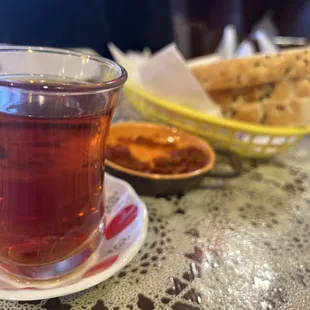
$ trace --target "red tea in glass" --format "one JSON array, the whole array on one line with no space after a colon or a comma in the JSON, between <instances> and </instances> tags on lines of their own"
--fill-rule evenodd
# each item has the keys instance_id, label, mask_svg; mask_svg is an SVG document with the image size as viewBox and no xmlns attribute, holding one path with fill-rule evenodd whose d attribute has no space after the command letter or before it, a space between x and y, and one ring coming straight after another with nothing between
<instances>
[{"instance_id":1,"label":"red tea in glass","mask_svg":"<svg viewBox=\"0 0 310 310\"><path fill-rule=\"evenodd\" d=\"M0 221L0 267L19 276L37 279L47 279L59 276L71 271L87 260L99 244L104 228L104 220L103 177L105 144L114 108L120 90L126 79L126 72L121 67L110 61L69 51L49 49L27 49L15 46L12 50L0 49Z\"/></svg>"}]
</instances>

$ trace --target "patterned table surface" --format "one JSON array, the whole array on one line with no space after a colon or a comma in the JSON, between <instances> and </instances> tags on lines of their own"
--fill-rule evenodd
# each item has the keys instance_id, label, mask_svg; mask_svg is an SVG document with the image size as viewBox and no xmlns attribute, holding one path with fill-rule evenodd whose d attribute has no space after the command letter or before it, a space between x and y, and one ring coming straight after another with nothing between
<instances>
[{"instance_id":1,"label":"patterned table surface","mask_svg":"<svg viewBox=\"0 0 310 310\"><path fill-rule=\"evenodd\" d=\"M245 161L243 175L228 182L224 188L215 189L207 178L202 187L188 192L184 195L167 198L143 198L148 206L150 220L148 234L144 245L134 260L119 273L109 280L83 292L60 298L35 302L16 302L0 301L0 309L106 310L135 309L163 309L186 310L206 309L215 310L244 309L248 310L299 309L310 309L310 157L309 152L310 138L306 139L290 152L268 161ZM122 103L116 114L116 120L138 117L128 108L127 103Z\"/></svg>"}]
</instances>

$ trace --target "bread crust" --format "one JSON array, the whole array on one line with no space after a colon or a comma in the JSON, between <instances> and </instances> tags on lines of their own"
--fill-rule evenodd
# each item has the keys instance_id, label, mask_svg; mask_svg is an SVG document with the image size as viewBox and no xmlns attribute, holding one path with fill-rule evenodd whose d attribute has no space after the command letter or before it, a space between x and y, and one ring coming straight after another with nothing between
<instances>
[{"instance_id":1,"label":"bread crust","mask_svg":"<svg viewBox=\"0 0 310 310\"><path fill-rule=\"evenodd\" d=\"M259 124L273 126L282 126L295 127L306 126L310 124L310 98L293 98L288 100L278 101L269 100L263 103L252 102L250 103L240 103L232 105L226 111L226 117L246 122Z\"/></svg>"},{"instance_id":2,"label":"bread crust","mask_svg":"<svg viewBox=\"0 0 310 310\"><path fill-rule=\"evenodd\" d=\"M208 93L212 100L219 104L219 105L224 106L240 102L264 102L270 100L284 100L290 98L297 98L310 97L310 79L304 79L294 80L285 80L275 83L270 83L257 86L248 87L231 89L222 90L210 91Z\"/></svg>"},{"instance_id":3,"label":"bread crust","mask_svg":"<svg viewBox=\"0 0 310 310\"><path fill-rule=\"evenodd\" d=\"M310 77L310 48L304 49L301 49L290 50L273 55L258 55L251 57L227 60L223 60L209 65L197 65L190 69L193 74L201 84L205 91L209 91L218 90L249 87L269 83L275 83L283 80L296 79Z\"/></svg>"},{"instance_id":4,"label":"bread crust","mask_svg":"<svg viewBox=\"0 0 310 310\"><path fill-rule=\"evenodd\" d=\"M286 80L276 83L272 83L256 86L224 90L210 91L209 94L212 100L220 106L225 117L247 122L273 126L304 126L310 124L310 79L300 79L298 80Z\"/></svg>"},{"instance_id":5,"label":"bread crust","mask_svg":"<svg viewBox=\"0 0 310 310\"><path fill-rule=\"evenodd\" d=\"M239 104L232 108L234 115L234 119L251 123L255 123L272 126L301 126L306 125L307 121L308 121L304 114L307 109L308 102L304 102L303 100L293 99L292 100L282 101L269 101L264 104L255 103Z\"/></svg>"}]
</instances>

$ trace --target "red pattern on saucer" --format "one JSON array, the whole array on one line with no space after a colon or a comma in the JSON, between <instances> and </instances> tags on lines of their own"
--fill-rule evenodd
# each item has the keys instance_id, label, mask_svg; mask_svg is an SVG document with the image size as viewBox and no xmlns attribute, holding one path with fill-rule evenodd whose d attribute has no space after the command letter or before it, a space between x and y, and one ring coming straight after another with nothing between
<instances>
[{"instance_id":1,"label":"red pattern on saucer","mask_svg":"<svg viewBox=\"0 0 310 310\"><path fill-rule=\"evenodd\" d=\"M119 256L118 255L114 255L114 256L108 258L94 266L89 269L88 270L83 276L83 278L87 277L92 276L101 272L112 266L117 260Z\"/></svg>"},{"instance_id":2,"label":"red pattern on saucer","mask_svg":"<svg viewBox=\"0 0 310 310\"><path fill-rule=\"evenodd\" d=\"M105 237L107 240L111 239L115 237L128 227L135 219L136 218L138 213L138 209L136 205L132 204L131 204L120 211L111 221L108 225L107 225L105 233Z\"/></svg>"}]
</instances>

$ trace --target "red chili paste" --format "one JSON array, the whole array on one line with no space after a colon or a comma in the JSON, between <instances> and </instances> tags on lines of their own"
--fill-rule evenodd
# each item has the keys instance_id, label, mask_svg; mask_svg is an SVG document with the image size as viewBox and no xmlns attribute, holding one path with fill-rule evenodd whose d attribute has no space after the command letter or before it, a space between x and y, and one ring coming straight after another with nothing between
<instances>
[{"instance_id":1,"label":"red chili paste","mask_svg":"<svg viewBox=\"0 0 310 310\"><path fill-rule=\"evenodd\" d=\"M209 160L204 152L195 146L178 147L176 143L162 142L149 138L141 136L134 139L122 138L117 140L116 143L107 145L106 154L106 158L116 164L132 170L146 173L165 174L176 174L192 172L205 166ZM134 156L129 148L136 146L143 146L148 148L150 153L154 153L153 160L148 162ZM165 150L165 156L156 156L156 151L157 149Z\"/></svg>"}]
</instances>

